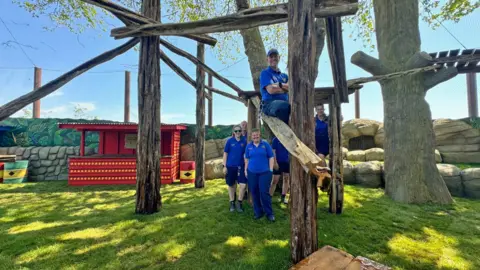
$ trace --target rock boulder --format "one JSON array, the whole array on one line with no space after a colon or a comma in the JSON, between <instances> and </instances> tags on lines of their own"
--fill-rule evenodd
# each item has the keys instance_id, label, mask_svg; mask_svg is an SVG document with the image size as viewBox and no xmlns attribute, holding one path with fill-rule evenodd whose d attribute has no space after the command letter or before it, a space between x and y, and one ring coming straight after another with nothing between
<instances>
[{"instance_id":1,"label":"rock boulder","mask_svg":"<svg viewBox=\"0 0 480 270\"><path fill-rule=\"evenodd\" d=\"M452 196L456 196L459 197L463 196L463 187L461 179L461 170L457 167L453 165L449 164L437 164L437 167L445 182Z\"/></svg>"}]
</instances>

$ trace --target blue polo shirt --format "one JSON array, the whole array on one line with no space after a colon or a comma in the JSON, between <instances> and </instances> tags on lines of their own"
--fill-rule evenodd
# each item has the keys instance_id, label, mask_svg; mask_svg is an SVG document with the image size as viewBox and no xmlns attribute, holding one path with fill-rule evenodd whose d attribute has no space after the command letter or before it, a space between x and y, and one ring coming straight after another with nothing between
<instances>
[{"instance_id":1,"label":"blue polo shirt","mask_svg":"<svg viewBox=\"0 0 480 270\"><path fill-rule=\"evenodd\" d=\"M254 145L253 141L249 143L246 147L245 154L245 158L249 159L248 164L248 171L255 173L261 173L266 172L270 170L269 163L269 158L272 158L274 155L271 147L269 143L265 140L261 140L258 147Z\"/></svg>"},{"instance_id":2,"label":"blue polo shirt","mask_svg":"<svg viewBox=\"0 0 480 270\"><path fill-rule=\"evenodd\" d=\"M289 162L289 153L287 150L276 137L272 140L272 147L275 151L277 162Z\"/></svg>"},{"instance_id":3,"label":"blue polo shirt","mask_svg":"<svg viewBox=\"0 0 480 270\"><path fill-rule=\"evenodd\" d=\"M262 101L281 100L289 101L288 100L288 93L276 94L269 94L267 90L266 91L266 86L279 82L286 83L288 82L288 75L284 73L281 73L281 71L276 71L269 66L261 72L260 77L260 85L261 91Z\"/></svg>"},{"instance_id":4,"label":"blue polo shirt","mask_svg":"<svg viewBox=\"0 0 480 270\"><path fill-rule=\"evenodd\" d=\"M227 141L224 148L224 152L228 153L226 164L227 167L233 167L244 166L244 159L245 148L247 144L246 139L242 137L241 137L239 141L234 137L230 137Z\"/></svg>"}]
</instances>

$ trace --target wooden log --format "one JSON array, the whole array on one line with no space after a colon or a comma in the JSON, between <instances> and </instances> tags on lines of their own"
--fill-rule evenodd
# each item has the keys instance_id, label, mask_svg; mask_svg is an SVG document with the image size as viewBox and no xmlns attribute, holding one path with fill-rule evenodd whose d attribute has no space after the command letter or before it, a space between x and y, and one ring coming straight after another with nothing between
<instances>
[{"instance_id":1,"label":"wooden log","mask_svg":"<svg viewBox=\"0 0 480 270\"><path fill-rule=\"evenodd\" d=\"M34 67L34 91L41 87L42 71L42 69L38 67ZM33 118L40 118L41 104L40 98L39 100L36 100L33 104Z\"/></svg>"},{"instance_id":2,"label":"wooden log","mask_svg":"<svg viewBox=\"0 0 480 270\"><path fill-rule=\"evenodd\" d=\"M209 89L209 94L211 98L210 99L208 105L208 125L211 127L213 127L213 92L210 90ZM211 74L209 74L208 77L208 85L209 87L213 87L213 79Z\"/></svg>"},{"instance_id":3,"label":"wooden log","mask_svg":"<svg viewBox=\"0 0 480 270\"><path fill-rule=\"evenodd\" d=\"M424 78L425 79L424 83L425 91L427 91L432 88L441 83L451 79L458 75L458 71L456 67L452 66L451 67L443 68L438 71L432 71L425 73Z\"/></svg>"},{"instance_id":4,"label":"wooden log","mask_svg":"<svg viewBox=\"0 0 480 270\"><path fill-rule=\"evenodd\" d=\"M326 22L327 34L328 50L333 73L335 90L338 91L338 94L334 96L337 97L336 105L340 105L342 103L349 103L348 92L348 88L346 76L346 72L344 51L343 44L342 32L341 17L327 17Z\"/></svg>"},{"instance_id":5,"label":"wooden log","mask_svg":"<svg viewBox=\"0 0 480 270\"><path fill-rule=\"evenodd\" d=\"M172 61L161 49L160 51L160 59L164 62L176 73L187 82L195 88L196 88L196 82L184 71L177 65L176 65L174 61ZM206 91L204 94L205 97L210 98L211 98L209 94Z\"/></svg>"},{"instance_id":6,"label":"wooden log","mask_svg":"<svg viewBox=\"0 0 480 270\"><path fill-rule=\"evenodd\" d=\"M109 11L124 23L128 26L134 24L142 24L157 23L157 21L153 20L135 12L128 9L122 6L106 0L81 0L87 3L91 4ZM217 42L216 39L207 35L179 35L211 46L215 46Z\"/></svg>"},{"instance_id":7,"label":"wooden log","mask_svg":"<svg viewBox=\"0 0 480 270\"><path fill-rule=\"evenodd\" d=\"M160 63L159 37L153 36L141 38L139 60L138 83L138 120L136 170L137 183L136 188L136 207L135 212L138 214L152 214L159 211L162 206L160 190L160 150L161 141L160 132L160 127L161 123L160 114L161 97L160 76L161 76ZM160 1L156 0L143 0L142 9L144 15L157 21L160 20Z\"/></svg>"},{"instance_id":8,"label":"wooden log","mask_svg":"<svg viewBox=\"0 0 480 270\"><path fill-rule=\"evenodd\" d=\"M160 44L162 45L174 53L181 56L186 58L196 65L200 65L205 71L236 91L239 94L243 92L239 87L229 80L216 72L208 66L202 61L199 60L199 59L185 51L180 49L166 41L162 39L160 39Z\"/></svg>"},{"instance_id":9,"label":"wooden log","mask_svg":"<svg viewBox=\"0 0 480 270\"><path fill-rule=\"evenodd\" d=\"M341 214L343 210L344 185L343 180L343 163L341 141L341 106L336 105L334 101L336 99L332 96L330 99L329 111L330 123L331 125L329 129L330 145L330 158L331 182L329 192L329 212L332 213Z\"/></svg>"},{"instance_id":10,"label":"wooden log","mask_svg":"<svg viewBox=\"0 0 480 270\"><path fill-rule=\"evenodd\" d=\"M280 133L292 132L296 140L285 141L284 134L276 134L282 144L288 149L293 147L303 146L302 152L312 154L319 160L313 151L315 149L314 134L315 125L313 111L314 104L315 46L315 29L314 18L315 0L288 0L288 58L290 79L289 84L289 100L291 105L290 124L291 130L284 124L288 128ZM297 263L307 257L318 249L317 222L317 210L318 192L316 182L312 175L304 171L305 163L301 162L299 158L290 158L290 179L291 183L290 198L291 202L290 207L290 250L292 263ZM275 133L275 126L268 124Z\"/></svg>"},{"instance_id":11,"label":"wooden log","mask_svg":"<svg viewBox=\"0 0 480 270\"><path fill-rule=\"evenodd\" d=\"M287 21L288 17L288 11L287 4L278 4L269 6L252 8L240 11L236 13L211 19L182 23L173 23L165 24L153 23L145 24L140 26L134 25L117 28L111 30L111 36L117 39L132 37L158 35L166 36L171 35L202 34L233 31L247 29L262 26L283 23ZM333 2L327 2L324 6L320 6L314 9L314 17L321 18L343 16L356 14L358 8L358 3L351 3L341 2L340 4Z\"/></svg>"},{"instance_id":12,"label":"wooden log","mask_svg":"<svg viewBox=\"0 0 480 270\"><path fill-rule=\"evenodd\" d=\"M196 74L196 93L197 97L196 102L196 130L195 145L196 149L195 154L195 188L203 188L205 185L205 95L205 73L201 65L197 65ZM204 45L199 43L197 46L197 57L201 62L205 61L205 49Z\"/></svg>"},{"instance_id":13,"label":"wooden log","mask_svg":"<svg viewBox=\"0 0 480 270\"><path fill-rule=\"evenodd\" d=\"M319 166L323 163L321 158L311 149L299 139L291 129L284 122L277 118L268 116L262 113L262 119L271 129L274 134L284 146L291 155L297 158L304 168L305 172L313 174L318 177L323 177L322 171L323 172L330 169ZM260 100L256 97L249 100L258 109L260 106Z\"/></svg>"},{"instance_id":14,"label":"wooden log","mask_svg":"<svg viewBox=\"0 0 480 270\"><path fill-rule=\"evenodd\" d=\"M358 51L351 56L351 63L352 63L360 67L366 71L373 75L382 75L387 74L392 72L389 68L385 67L379 60L373 57L368 55L362 51Z\"/></svg>"},{"instance_id":15,"label":"wooden log","mask_svg":"<svg viewBox=\"0 0 480 270\"><path fill-rule=\"evenodd\" d=\"M247 108L247 114L248 112L247 119L247 141L251 141L251 139L252 129L256 128L260 128L259 118L258 115L256 106L253 101L254 100L248 100ZM253 203L251 193L252 192L248 192L248 202L252 207Z\"/></svg>"},{"instance_id":16,"label":"wooden log","mask_svg":"<svg viewBox=\"0 0 480 270\"><path fill-rule=\"evenodd\" d=\"M140 40L139 38L135 38L114 49L101 54L98 56L80 65L68 72L42 86L35 91L32 91L7 103L0 107L0 121L2 121L9 117L31 103L48 95L55 91L73 79L94 67L110 60L134 47Z\"/></svg>"}]
</instances>

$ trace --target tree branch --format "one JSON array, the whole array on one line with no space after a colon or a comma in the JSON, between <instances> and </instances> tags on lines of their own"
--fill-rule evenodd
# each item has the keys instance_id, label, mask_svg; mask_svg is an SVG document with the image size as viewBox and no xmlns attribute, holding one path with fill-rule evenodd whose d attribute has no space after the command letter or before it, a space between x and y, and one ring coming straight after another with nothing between
<instances>
[{"instance_id":1,"label":"tree branch","mask_svg":"<svg viewBox=\"0 0 480 270\"><path fill-rule=\"evenodd\" d=\"M237 86L232 82L219 74L212 69L204 63L194 56L183 50L164 40L160 38L160 44L164 46L168 49L176 54L186 58L196 65L198 65L202 66L205 71L213 76L222 82L230 87L234 90L239 94L240 94L244 91Z\"/></svg>"},{"instance_id":2,"label":"tree branch","mask_svg":"<svg viewBox=\"0 0 480 270\"><path fill-rule=\"evenodd\" d=\"M87 3L91 4L109 11L120 20L127 26L131 26L135 27L135 24L138 28L138 24L143 25L148 24L159 23L152 19L151 19L112 2L104 0L81 0ZM211 46L215 46L217 42L216 39L207 35L179 35Z\"/></svg>"},{"instance_id":3,"label":"tree branch","mask_svg":"<svg viewBox=\"0 0 480 270\"><path fill-rule=\"evenodd\" d=\"M407 70L425 67L432 64L432 58L428 53L424 52L417 52L407 61L406 66L406 68Z\"/></svg>"},{"instance_id":4,"label":"tree branch","mask_svg":"<svg viewBox=\"0 0 480 270\"><path fill-rule=\"evenodd\" d=\"M98 65L110 60L134 47L140 40L139 38L133 38L124 44L112 50L106 52L84 63L70 71L53 80L34 91L32 91L0 107L0 121L2 121L26 106L50 94L81 74Z\"/></svg>"},{"instance_id":5,"label":"tree branch","mask_svg":"<svg viewBox=\"0 0 480 270\"><path fill-rule=\"evenodd\" d=\"M424 81L425 91L427 91L432 88L439 84L448 80L455 77L458 73L457 68L453 66L451 67L443 68L439 70L435 71L431 71L425 74L424 76L425 80Z\"/></svg>"},{"instance_id":6,"label":"tree branch","mask_svg":"<svg viewBox=\"0 0 480 270\"><path fill-rule=\"evenodd\" d=\"M144 36L160 35L164 36L169 35L202 34L233 31L247 29L267 25L282 23L286 22L288 18L288 9L287 4L278 4L269 6L252 8L228 15L209 19L183 23L170 23L166 24L152 23L139 26L129 26L117 28L111 30L111 36L117 39L133 36L137 37ZM343 3L342 5L327 3L331 6L319 7L315 9L315 17L320 18L335 16L351 15L355 14L358 9L358 3Z\"/></svg>"},{"instance_id":7,"label":"tree branch","mask_svg":"<svg viewBox=\"0 0 480 270\"><path fill-rule=\"evenodd\" d=\"M354 54L353 54L351 58L351 62L361 68L375 76L391 73L391 70L383 65L380 60L368 55L361 51L359 51Z\"/></svg>"}]
</instances>

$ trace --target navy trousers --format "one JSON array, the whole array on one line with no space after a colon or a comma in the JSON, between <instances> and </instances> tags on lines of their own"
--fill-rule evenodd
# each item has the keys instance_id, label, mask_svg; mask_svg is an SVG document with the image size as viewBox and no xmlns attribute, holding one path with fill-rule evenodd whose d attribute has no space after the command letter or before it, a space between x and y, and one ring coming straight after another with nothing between
<instances>
[{"instance_id":1,"label":"navy trousers","mask_svg":"<svg viewBox=\"0 0 480 270\"><path fill-rule=\"evenodd\" d=\"M279 118L281 120L288 125L289 121L290 109L290 105L288 101L280 100L275 100L271 101L268 101L263 103L262 110L265 115L266 115Z\"/></svg>"},{"instance_id":2,"label":"navy trousers","mask_svg":"<svg viewBox=\"0 0 480 270\"><path fill-rule=\"evenodd\" d=\"M272 172L269 171L261 173L254 173L247 170L248 186L252 196L255 217L259 218L265 214L269 216L273 215L272 205L271 200L271 196L269 192L272 178Z\"/></svg>"}]
</instances>

